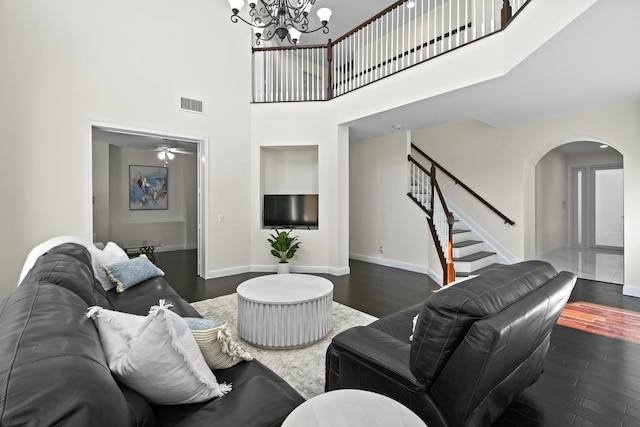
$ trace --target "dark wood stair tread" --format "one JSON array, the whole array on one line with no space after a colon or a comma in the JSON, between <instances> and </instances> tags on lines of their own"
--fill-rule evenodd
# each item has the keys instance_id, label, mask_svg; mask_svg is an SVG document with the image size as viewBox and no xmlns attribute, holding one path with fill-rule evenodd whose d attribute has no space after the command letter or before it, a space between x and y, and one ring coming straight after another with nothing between
<instances>
[{"instance_id":1,"label":"dark wood stair tread","mask_svg":"<svg viewBox=\"0 0 640 427\"><path fill-rule=\"evenodd\" d=\"M461 248L477 244L479 244L483 243L483 241L473 240L465 240L467 241L456 242L458 243L453 243L453 248Z\"/></svg>"},{"instance_id":2,"label":"dark wood stair tread","mask_svg":"<svg viewBox=\"0 0 640 427\"><path fill-rule=\"evenodd\" d=\"M452 234L458 234L463 233L470 232L470 230L462 229L454 229L453 231L452 229Z\"/></svg>"},{"instance_id":3,"label":"dark wood stair tread","mask_svg":"<svg viewBox=\"0 0 640 427\"><path fill-rule=\"evenodd\" d=\"M471 262L497 254L494 252L482 251L471 254L464 257L458 258L454 258L453 261L454 263L459 262Z\"/></svg>"}]
</instances>

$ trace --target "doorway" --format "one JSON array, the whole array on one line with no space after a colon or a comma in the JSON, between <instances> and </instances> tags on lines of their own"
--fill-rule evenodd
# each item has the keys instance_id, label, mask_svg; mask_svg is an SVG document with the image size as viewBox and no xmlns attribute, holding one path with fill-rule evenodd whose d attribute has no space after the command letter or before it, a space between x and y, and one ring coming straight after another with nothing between
<instances>
[{"instance_id":1,"label":"doorway","mask_svg":"<svg viewBox=\"0 0 640 427\"><path fill-rule=\"evenodd\" d=\"M624 201L623 190L624 186L622 164L609 165L570 166L571 219L571 245L580 248L623 249L624 245Z\"/></svg>"},{"instance_id":2,"label":"doorway","mask_svg":"<svg viewBox=\"0 0 640 427\"><path fill-rule=\"evenodd\" d=\"M96 214L105 209L104 197L96 197L96 187L100 184L96 174L108 174L110 171L99 171L104 166L95 160L101 155L100 148L93 143L104 142L110 147L115 146L129 152L133 151L147 152L141 156L149 157L159 162L157 157L160 146L165 151L170 148L174 153L196 158L188 163L191 169L195 169L194 178L186 179L184 185L193 189L194 208L184 209L194 211L196 219L184 220L189 224L195 224L194 232L184 231L188 234L195 235L197 242L197 275L206 279L208 268L206 259L207 237L206 227L207 209L207 197L206 184L208 180L207 162L208 156L208 142L206 138L202 138L170 132L160 132L143 129L103 123L89 123L89 130L90 134L89 141L91 162L90 177L91 204L90 209L91 218L96 219ZM179 194L175 194L173 199L169 193L169 205L184 202ZM104 236L104 230L96 230L100 227L90 221L90 236L96 236L96 231L101 231ZM181 226L170 221L158 226L179 228ZM148 215L161 216L162 212L153 212ZM124 186L118 186L121 190L127 187L125 181ZM106 225L111 233L111 224ZM109 203L107 195L106 209ZM119 175L127 175L124 171ZM107 147L107 154L111 151ZM125 160L125 164L131 163ZM99 205L102 198L102 206ZM169 175L170 181L173 176Z\"/></svg>"},{"instance_id":3,"label":"doorway","mask_svg":"<svg viewBox=\"0 0 640 427\"><path fill-rule=\"evenodd\" d=\"M624 191L623 174L623 157L621 153L601 142L589 141L578 141L559 146L545 154L536 164L536 181L535 258L550 262L556 269L574 272L581 278L610 283L624 284L623 196Z\"/></svg>"}]
</instances>

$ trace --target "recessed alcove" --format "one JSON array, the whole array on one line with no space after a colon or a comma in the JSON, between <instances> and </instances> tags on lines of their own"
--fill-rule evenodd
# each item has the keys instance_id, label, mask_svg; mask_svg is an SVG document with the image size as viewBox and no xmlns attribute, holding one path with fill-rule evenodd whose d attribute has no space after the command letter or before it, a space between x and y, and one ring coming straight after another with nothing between
<instances>
[{"instance_id":1,"label":"recessed alcove","mask_svg":"<svg viewBox=\"0 0 640 427\"><path fill-rule=\"evenodd\" d=\"M260 200L261 219L264 206L264 194L288 195L319 194L319 188L318 145L305 145L303 146L261 146Z\"/></svg>"}]
</instances>

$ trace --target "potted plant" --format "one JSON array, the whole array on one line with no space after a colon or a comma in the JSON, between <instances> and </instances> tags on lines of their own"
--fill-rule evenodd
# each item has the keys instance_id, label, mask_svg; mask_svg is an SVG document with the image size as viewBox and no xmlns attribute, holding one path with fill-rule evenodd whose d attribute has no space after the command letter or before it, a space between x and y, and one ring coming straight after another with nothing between
<instances>
[{"instance_id":1,"label":"potted plant","mask_svg":"<svg viewBox=\"0 0 640 427\"><path fill-rule=\"evenodd\" d=\"M297 236L291 236L290 234L293 230L293 229L286 231L279 231L275 228L275 234L271 234L269 239L267 239L271 246L272 247L271 254L279 259L278 268L278 273L289 273L289 267L288 260L294 257L296 251L299 249L300 243Z\"/></svg>"}]
</instances>

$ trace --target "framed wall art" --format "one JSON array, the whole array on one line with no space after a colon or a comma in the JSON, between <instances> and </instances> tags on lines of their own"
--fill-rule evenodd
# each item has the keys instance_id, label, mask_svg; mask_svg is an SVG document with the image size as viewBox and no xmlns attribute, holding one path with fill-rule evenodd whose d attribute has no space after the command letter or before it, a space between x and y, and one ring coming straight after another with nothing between
<instances>
[{"instance_id":1,"label":"framed wall art","mask_svg":"<svg viewBox=\"0 0 640 427\"><path fill-rule=\"evenodd\" d=\"M168 168L164 167L133 165L129 165L129 210L164 210L168 209Z\"/></svg>"}]
</instances>

